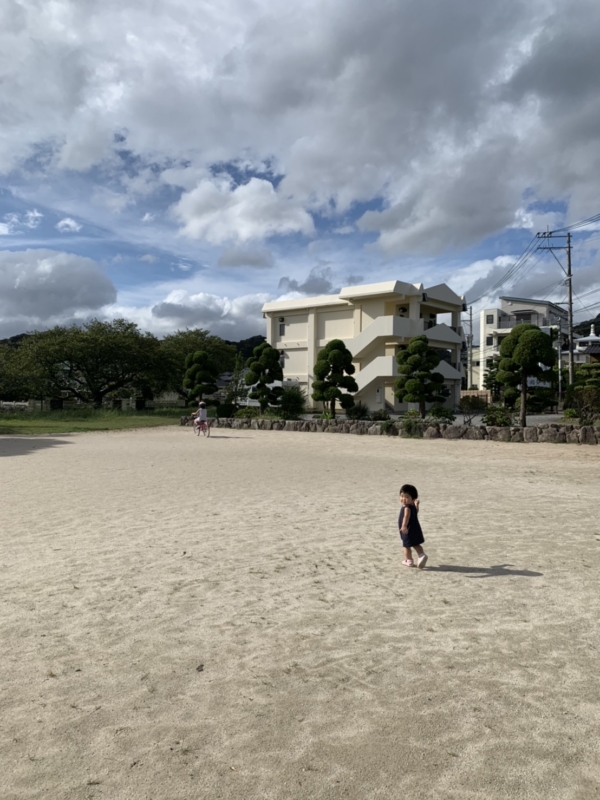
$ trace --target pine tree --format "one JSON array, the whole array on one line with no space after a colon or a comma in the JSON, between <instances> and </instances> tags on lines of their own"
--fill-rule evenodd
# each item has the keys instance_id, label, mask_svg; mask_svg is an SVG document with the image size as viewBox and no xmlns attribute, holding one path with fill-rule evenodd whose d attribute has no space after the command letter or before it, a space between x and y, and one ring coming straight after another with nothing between
<instances>
[{"instance_id":1,"label":"pine tree","mask_svg":"<svg viewBox=\"0 0 600 800\"><path fill-rule=\"evenodd\" d=\"M444 384L444 379L441 373L435 371L441 360L439 355L434 349L429 347L428 338L423 334L410 339L407 348L398 352L396 358L398 366L398 376L395 382L395 395L401 402L418 403L421 417L426 417L426 403L442 403L449 395L449 389Z\"/></svg>"},{"instance_id":2,"label":"pine tree","mask_svg":"<svg viewBox=\"0 0 600 800\"><path fill-rule=\"evenodd\" d=\"M501 383L515 389L520 385L521 389L520 414L520 426L526 427L526 412L528 389L528 378L535 378L544 381L551 381L550 369L556 361L556 352L553 347L551 337L546 334L533 324L518 324L503 341L500 348L501 359L497 376L497 380Z\"/></svg>"},{"instance_id":3,"label":"pine tree","mask_svg":"<svg viewBox=\"0 0 600 800\"><path fill-rule=\"evenodd\" d=\"M269 405L274 406L279 404L282 391L282 386L273 386L274 382L283 380L283 372L280 362L280 353L266 341L253 349L253 355L246 363L248 370L245 379L246 384L254 387L248 396L259 401L261 415Z\"/></svg>"},{"instance_id":4,"label":"pine tree","mask_svg":"<svg viewBox=\"0 0 600 800\"><path fill-rule=\"evenodd\" d=\"M219 370L217 365L207 352L203 351L196 351L195 353L191 353L186 357L185 362L186 371L183 382L183 386L188 392L188 403L193 403L198 400L202 400L205 395L213 395L217 390L216 382L219 375Z\"/></svg>"},{"instance_id":5,"label":"pine tree","mask_svg":"<svg viewBox=\"0 0 600 800\"><path fill-rule=\"evenodd\" d=\"M354 399L351 393L358 391L358 387L354 378L355 368L352 362L352 354L346 347L342 341L337 339L329 342L318 355L314 370L316 379L313 383L312 399L329 405L329 410L333 418L335 418L336 400L345 411L354 406Z\"/></svg>"}]
</instances>

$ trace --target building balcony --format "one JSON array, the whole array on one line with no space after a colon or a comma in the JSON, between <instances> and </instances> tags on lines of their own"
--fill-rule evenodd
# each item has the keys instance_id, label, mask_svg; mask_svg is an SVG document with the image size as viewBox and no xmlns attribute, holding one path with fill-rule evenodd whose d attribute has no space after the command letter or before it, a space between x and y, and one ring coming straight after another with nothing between
<instances>
[{"instance_id":1,"label":"building balcony","mask_svg":"<svg viewBox=\"0 0 600 800\"><path fill-rule=\"evenodd\" d=\"M520 324L533 324L539 327L548 327L556 324L556 319L539 314L531 314L528 318L519 316L520 317L512 316L499 319L497 323L493 326L494 330L502 330L511 329Z\"/></svg>"},{"instance_id":2,"label":"building balcony","mask_svg":"<svg viewBox=\"0 0 600 800\"><path fill-rule=\"evenodd\" d=\"M389 315L379 317L373 321L360 333L356 337L343 339L345 344L355 357L360 357L377 339L400 340L406 341L411 338L425 333L428 337L430 346L441 348L462 343L462 328L453 328L445 324L439 324L433 320L413 319Z\"/></svg>"}]
</instances>

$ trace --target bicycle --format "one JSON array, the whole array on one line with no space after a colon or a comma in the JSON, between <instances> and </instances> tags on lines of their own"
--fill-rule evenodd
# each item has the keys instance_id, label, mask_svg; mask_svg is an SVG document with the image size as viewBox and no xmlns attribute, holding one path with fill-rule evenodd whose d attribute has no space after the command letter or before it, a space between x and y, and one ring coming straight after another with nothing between
<instances>
[{"instance_id":1,"label":"bicycle","mask_svg":"<svg viewBox=\"0 0 600 800\"><path fill-rule=\"evenodd\" d=\"M194 425L195 434L199 436L201 432L205 437L210 437L210 422L207 420L203 420Z\"/></svg>"}]
</instances>

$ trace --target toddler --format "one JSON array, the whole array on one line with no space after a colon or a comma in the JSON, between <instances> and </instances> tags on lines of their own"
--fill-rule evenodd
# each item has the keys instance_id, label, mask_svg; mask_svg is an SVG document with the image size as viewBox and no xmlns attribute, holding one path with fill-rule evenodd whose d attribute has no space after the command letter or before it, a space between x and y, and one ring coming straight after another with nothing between
<instances>
[{"instance_id":1,"label":"toddler","mask_svg":"<svg viewBox=\"0 0 600 800\"><path fill-rule=\"evenodd\" d=\"M425 540L418 518L419 503L417 490L413 485L405 484L400 488L400 500L401 508L398 521L400 534L403 545L405 558L402 564L408 567L415 567L411 549L414 548L417 554L417 567L421 569L425 566L428 558L422 546Z\"/></svg>"}]
</instances>

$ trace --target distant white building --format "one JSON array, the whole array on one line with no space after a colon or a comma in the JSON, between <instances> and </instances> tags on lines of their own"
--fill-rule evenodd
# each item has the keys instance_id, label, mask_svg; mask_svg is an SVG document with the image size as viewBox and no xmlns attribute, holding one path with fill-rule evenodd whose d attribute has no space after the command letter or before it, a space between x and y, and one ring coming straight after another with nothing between
<instances>
[{"instance_id":1,"label":"distant white building","mask_svg":"<svg viewBox=\"0 0 600 800\"><path fill-rule=\"evenodd\" d=\"M478 356L480 367L476 385L482 389L488 366L495 356L499 356L501 343L512 331L517 324L530 323L538 326L547 333L552 329L560 331L560 336L563 346L567 339L568 325L568 315L566 310L551 302L528 298L510 297L500 297L501 306L497 308L488 308L481 311L480 320L480 344ZM562 359L564 365L568 359L568 354L563 353Z\"/></svg>"},{"instance_id":2,"label":"distant white building","mask_svg":"<svg viewBox=\"0 0 600 800\"><path fill-rule=\"evenodd\" d=\"M441 352L443 359L438 368L450 390L447 405L454 406L459 402L462 376L461 353L464 339L461 324L464 300L444 284L424 288L422 284L409 284L399 280L344 288L338 294L265 303L262 310L267 322L266 341L281 352L284 381L296 381L305 391L310 402L314 377L313 370L319 351L332 339L342 339L352 354L356 372L354 376L359 388L354 398L367 404L372 410L383 409L396 413L407 408L407 404L400 404L394 396L394 383L397 376L396 352L418 334L427 334L431 346ZM448 316L450 324L440 321L441 316Z\"/></svg>"}]
</instances>

